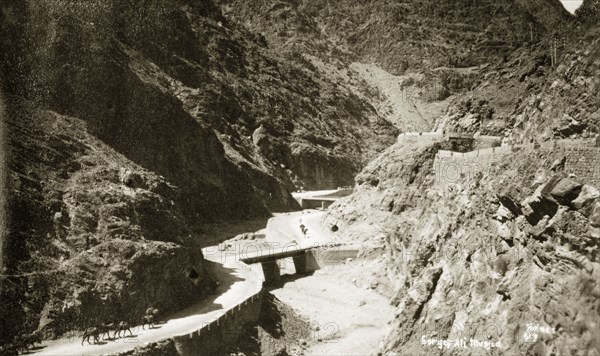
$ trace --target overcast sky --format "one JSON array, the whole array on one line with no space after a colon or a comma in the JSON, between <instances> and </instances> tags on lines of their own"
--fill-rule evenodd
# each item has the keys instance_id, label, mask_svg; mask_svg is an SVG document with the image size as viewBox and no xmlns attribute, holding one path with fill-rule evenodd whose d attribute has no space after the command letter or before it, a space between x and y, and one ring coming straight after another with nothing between
<instances>
[{"instance_id":1,"label":"overcast sky","mask_svg":"<svg viewBox=\"0 0 600 356\"><path fill-rule=\"evenodd\" d=\"M569 12L574 13L574 12L581 4L583 0L561 0L564 6Z\"/></svg>"}]
</instances>

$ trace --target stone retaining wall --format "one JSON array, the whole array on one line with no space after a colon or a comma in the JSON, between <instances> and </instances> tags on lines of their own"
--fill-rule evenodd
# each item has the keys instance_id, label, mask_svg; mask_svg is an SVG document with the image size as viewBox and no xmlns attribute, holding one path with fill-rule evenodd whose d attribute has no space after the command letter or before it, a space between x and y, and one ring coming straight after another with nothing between
<instances>
[{"instance_id":1,"label":"stone retaining wall","mask_svg":"<svg viewBox=\"0 0 600 356\"><path fill-rule=\"evenodd\" d=\"M442 150L437 152L434 162L435 178L436 184L446 185L453 183L459 183L468 181L477 173L488 169L506 156L523 149L534 150L559 151L566 157L564 171L568 174L573 174L578 181L600 187L600 147L593 147L594 141L583 139L581 140L563 140L549 141L539 144L526 144L488 148L464 153Z\"/></svg>"},{"instance_id":2,"label":"stone retaining wall","mask_svg":"<svg viewBox=\"0 0 600 356\"><path fill-rule=\"evenodd\" d=\"M600 148L596 147L579 147L577 148L573 148L568 151L566 155L565 168L565 172L574 174L577 180L581 182L593 185L600 188Z\"/></svg>"},{"instance_id":3,"label":"stone retaining wall","mask_svg":"<svg viewBox=\"0 0 600 356\"><path fill-rule=\"evenodd\" d=\"M163 355L210 355L221 354L224 345L231 345L247 331L247 326L256 325L259 319L266 289L264 287L236 306L210 322L200 324L194 331L188 334L176 336L143 346L127 352L119 354L120 356L131 355L136 356ZM359 250L342 246L324 246L319 249L307 252L307 263L306 267L310 270L315 270L326 266L344 263L348 258L355 259ZM262 273L243 263L238 262L243 268L250 269L258 273ZM260 266L259 263L253 266Z\"/></svg>"},{"instance_id":4,"label":"stone retaining wall","mask_svg":"<svg viewBox=\"0 0 600 356\"><path fill-rule=\"evenodd\" d=\"M173 337L177 351L181 355L215 355L220 353L225 345L232 345L243 333L247 332L247 327L255 325L258 321L260 316L265 289L257 293L224 314L212 322L208 323L204 323L195 331L186 335Z\"/></svg>"},{"instance_id":5,"label":"stone retaining wall","mask_svg":"<svg viewBox=\"0 0 600 356\"><path fill-rule=\"evenodd\" d=\"M266 291L264 287L236 306L219 316L214 320L210 322L201 323L196 329L188 334L175 336L139 347L127 352L118 354L121 356L130 355L137 356L174 355L192 356L199 355L212 355L221 354L224 346L233 344L241 335L247 331L247 326L254 325L258 322L260 316L264 295ZM241 262L237 262L245 269L251 269L251 267Z\"/></svg>"},{"instance_id":6,"label":"stone retaining wall","mask_svg":"<svg viewBox=\"0 0 600 356\"><path fill-rule=\"evenodd\" d=\"M431 144L446 141L451 134L452 133L436 132L407 132L399 134L397 142L419 144ZM502 137L485 135L474 135L473 138L475 148L485 148L499 146L502 141Z\"/></svg>"}]
</instances>

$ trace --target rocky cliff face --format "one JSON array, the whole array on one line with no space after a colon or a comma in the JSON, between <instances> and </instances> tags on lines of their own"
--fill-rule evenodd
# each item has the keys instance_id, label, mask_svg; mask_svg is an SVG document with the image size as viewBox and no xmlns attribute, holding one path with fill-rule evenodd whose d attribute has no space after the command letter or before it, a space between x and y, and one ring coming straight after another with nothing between
<instances>
[{"instance_id":1,"label":"rocky cliff face","mask_svg":"<svg viewBox=\"0 0 600 356\"><path fill-rule=\"evenodd\" d=\"M568 138L569 150L551 146L535 149L533 145L489 162L484 156L467 162L454 161L452 175L436 167L434 158L437 150L449 148L439 144L400 141L372 162L356 178L357 188L353 196L332 206L331 218L348 238L365 240L363 255L381 257L387 269L374 277L380 282L382 292L394 290L390 299L398 307L393 327L384 345L384 351L415 355L425 354L476 355L486 352L501 354L594 354L600 351L597 318L600 302L598 251L600 235L598 220L599 198L595 157L599 154L594 145L597 128L598 96L594 87L597 78L598 38L596 25L582 15L558 36L557 57L550 53L553 35L530 47L513 51L504 63L483 68L479 81L466 95L453 98L445 116L438 121L438 128L450 131L504 134L509 142L540 142L550 139ZM565 166L565 162L581 164L584 172Z\"/></svg>"},{"instance_id":2,"label":"rocky cliff face","mask_svg":"<svg viewBox=\"0 0 600 356\"><path fill-rule=\"evenodd\" d=\"M373 85L381 100L388 104L380 111L402 131L427 131L437 127L444 129L446 121L453 121L446 129L470 132L479 131L480 121L485 121L485 131L501 131L523 96L538 92L539 77L549 71L550 62L548 38L558 31L563 35L575 24L575 19L556 0L528 1L430 1L410 0L397 2L373 1L362 3L343 1L316 2L312 1L250 1L218 0L226 17L264 35L268 44L297 58L314 61L313 56L332 65L342 71L355 62L370 63L372 71L358 71L358 76ZM529 78L525 80L520 78L523 72ZM446 119L441 123L437 120L443 115Z\"/></svg>"},{"instance_id":3,"label":"rocky cliff face","mask_svg":"<svg viewBox=\"0 0 600 356\"><path fill-rule=\"evenodd\" d=\"M504 135L514 142L521 142L533 139L539 142L554 138L568 137L573 138L592 137L598 133L598 112L599 108L598 95L594 94L598 85L598 28L596 23L591 23L582 15L534 45L516 50L508 57L504 63L486 68L472 90L468 91L464 96L455 98L448 108L446 115L439 120L437 128L451 131L478 132Z\"/></svg>"},{"instance_id":4,"label":"rocky cliff face","mask_svg":"<svg viewBox=\"0 0 600 356\"><path fill-rule=\"evenodd\" d=\"M361 3L340 0L325 2L303 1L259 1L251 3L240 1L220 0L226 14L231 14L234 19L261 33L274 45L288 49L303 49L324 57L332 57L345 61L358 59L364 62L373 62L394 74L401 74L408 69L430 69L447 66L469 67L497 60L525 42L531 31L535 36L539 36L570 17L559 1L538 1L534 3L522 1L446 1L408 0L396 2L376 1Z\"/></svg>"},{"instance_id":5,"label":"rocky cliff face","mask_svg":"<svg viewBox=\"0 0 600 356\"><path fill-rule=\"evenodd\" d=\"M596 0L584 0L581 6L576 11L576 15L584 24L589 25L595 25L597 19L600 15L600 3Z\"/></svg>"},{"instance_id":6,"label":"rocky cliff face","mask_svg":"<svg viewBox=\"0 0 600 356\"><path fill-rule=\"evenodd\" d=\"M202 254L192 248L194 244L180 205L182 192L162 178L129 160L89 133L87 124L81 120L40 109L19 100L8 102L7 125L10 129L7 154L9 187L11 194L7 195L8 234L3 236L3 267L0 292L2 296L1 320L3 341L20 331L25 332L40 329L51 334L117 320L137 321L149 306L157 306L166 312L177 309L204 296L210 289L210 282L204 270Z\"/></svg>"},{"instance_id":7,"label":"rocky cliff face","mask_svg":"<svg viewBox=\"0 0 600 356\"><path fill-rule=\"evenodd\" d=\"M2 239L2 300L10 304L2 308L1 340L42 327L50 335L117 317L133 321L151 304L168 311L203 297L210 287L194 237L206 220L253 217L298 207L289 192L300 186L307 188L329 188L350 183L354 174L370 159L394 140L396 131L368 102L369 94L350 84L344 86L309 63L293 62L269 50L263 38L227 20L211 1L172 0L164 2L95 0L84 2L50 0L6 3L1 4L1 85L6 104L8 184L8 209L7 230Z\"/></svg>"},{"instance_id":8,"label":"rocky cliff face","mask_svg":"<svg viewBox=\"0 0 600 356\"><path fill-rule=\"evenodd\" d=\"M513 354L549 355L554 354L594 354L600 351L597 319L600 303L598 251L600 235L598 218L599 200L594 142L597 132L598 97L596 90L598 51L597 23L590 20L594 6L588 1L575 18L563 22L555 38L552 30L533 43L510 52L499 62L471 69L472 80L464 94L452 97L445 115L439 118L436 127L441 130L505 135L507 142L540 142L550 139L588 139L584 141L568 141L570 149L531 146L491 160L483 156L454 166L450 175L434 164L437 151L450 147L425 141L400 141L370 163L356 178L357 186L354 195L331 206L329 221L337 221L343 236L353 241L363 241L363 256L382 258L385 269L373 276L383 293L389 293L397 311L393 325L381 351L415 355L442 354L446 355ZM585 174L565 166L565 162L581 164ZM586 145L584 151L572 149Z\"/></svg>"},{"instance_id":9,"label":"rocky cliff face","mask_svg":"<svg viewBox=\"0 0 600 356\"><path fill-rule=\"evenodd\" d=\"M347 168L353 172L393 139L390 124L379 118L365 99L338 85L311 65L291 65L268 50L261 38L228 22L210 2L173 1L160 5L153 5L138 15L136 2L124 3L96 1L83 6L57 1L30 4L22 28L30 36L22 47L30 60L24 64L34 73L22 72L28 81L27 94L58 112L86 119L93 133L128 157L162 175L189 191L190 209L204 214L221 216L265 213L269 207L294 207L286 192L293 189L291 178L314 181L310 170L296 170L296 161L308 150L320 160L334 160L345 166L352 161L355 166ZM264 132L258 141L249 138L261 126ZM274 190L260 185L266 181Z\"/></svg>"},{"instance_id":10,"label":"rocky cliff face","mask_svg":"<svg viewBox=\"0 0 600 356\"><path fill-rule=\"evenodd\" d=\"M567 137L575 138L582 137L593 137L600 132L600 97L595 94L600 84L600 56L599 27L587 31L586 35L579 38L571 37L574 44L568 47L564 48L551 74L547 76L544 84L539 92L526 98L516 109L514 117L515 119L511 134L513 138L522 140L528 137L534 137L541 141L552 138Z\"/></svg>"},{"instance_id":11,"label":"rocky cliff face","mask_svg":"<svg viewBox=\"0 0 600 356\"><path fill-rule=\"evenodd\" d=\"M600 205L598 189L577 178L569 179L563 173L565 155L571 151L525 149L498 160L495 164L465 165L461 176L439 173L434 165L435 152L444 146L428 144L397 143L375 160L358 176L356 194L332 206L331 218L349 238L366 240L363 255L382 255L388 268L378 274L383 289L395 290L391 299L398 310L383 351L415 355L445 354L456 355L478 355L491 349L498 354L594 354L600 350L597 319L600 303L599 265L597 252L600 235L598 216Z\"/></svg>"}]
</instances>

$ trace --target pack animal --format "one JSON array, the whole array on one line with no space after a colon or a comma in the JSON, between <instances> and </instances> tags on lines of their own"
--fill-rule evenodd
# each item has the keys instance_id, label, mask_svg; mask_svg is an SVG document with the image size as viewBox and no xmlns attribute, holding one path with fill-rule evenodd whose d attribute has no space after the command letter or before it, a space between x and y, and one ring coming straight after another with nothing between
<instances>
[{"instance_id":1,"label":"pack animal","mask_svg":"<svg viewBox=\"0 0 600 356\"><path fill-rule=\"evenodd\" d=\"M90 338L94 339L93 340L93 343L96 344L99 342L99 331L97 327L90 327L85 330L82 339L82 344L81 342L82 346L86 340L91 346Z\"/></svg>"},{"instance_id":2,"label":"pack animal","mask_svg":"<svg viewBox=\"0 0 600 356\"><path fill-rule=\"evenodd\" d=\"M127 336L126 335L126 332L129 331L131 337L133 334L130 327L128 323L124 321L122 321L117 325L114 335L113 333L113 338L120 337L121 337L121 332L123 332L123 337Z\"/></svg>"}]
</instances>

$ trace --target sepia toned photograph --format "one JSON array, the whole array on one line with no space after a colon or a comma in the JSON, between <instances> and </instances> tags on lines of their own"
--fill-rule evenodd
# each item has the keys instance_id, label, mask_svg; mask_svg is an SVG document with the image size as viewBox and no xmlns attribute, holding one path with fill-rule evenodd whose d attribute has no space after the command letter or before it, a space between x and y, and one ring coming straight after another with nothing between
<instances>
[{"instance_id":1,"label":"sepia toned photograph","mask_svg":"<svg viewBox=\"0 0 600 356\"><path fill-rule=\"evenodd\" d=\"M600 356L600 0L0 0L0 356L34 355L205 356Z\"/></svg>"}]
</instances>

